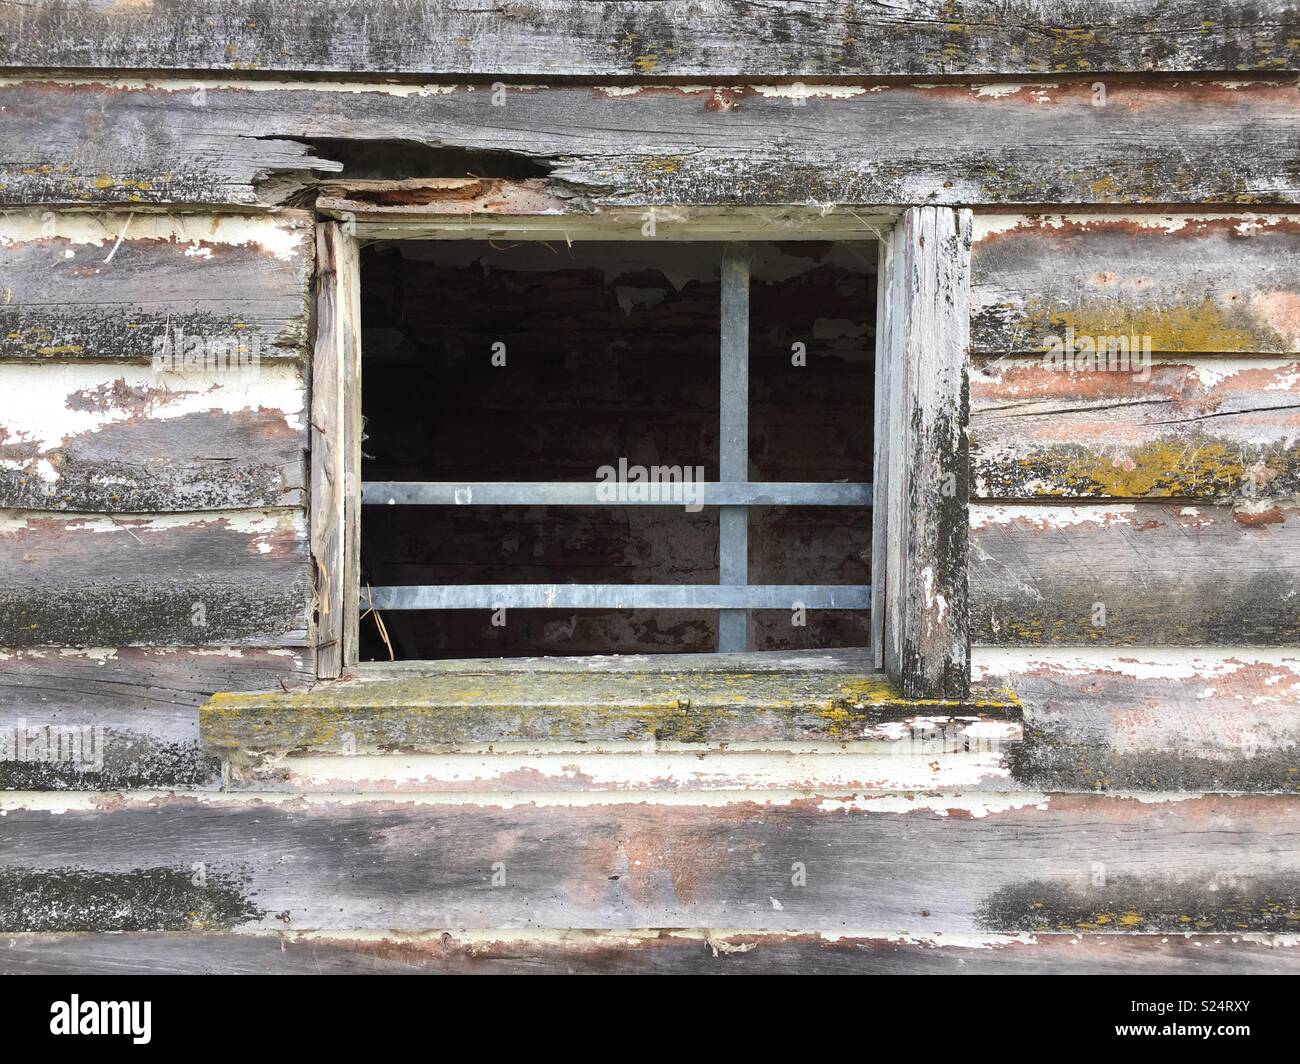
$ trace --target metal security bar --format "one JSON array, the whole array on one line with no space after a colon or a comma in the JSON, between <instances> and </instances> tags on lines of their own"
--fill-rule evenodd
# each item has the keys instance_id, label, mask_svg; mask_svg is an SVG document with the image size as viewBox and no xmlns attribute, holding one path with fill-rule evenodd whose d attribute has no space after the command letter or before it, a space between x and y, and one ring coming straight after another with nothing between
<instances>
[{"instance_id":1,"label":"metal security bar","mask_svg":"<svg viewBox=\"0 0 1300 1064\"><path fill-rule=\"evenodd\" d=\"M554 505L579 506L616 505L660 505L679 506L695 500L706 506L756 507L761 506L813 506L866 507L872 504L872 485L865 483L732 483L664 481L645 485L647 498L611 497L607 484L593 482L439 482L366 481L362 486L362 500L365 505L515 506Z\"/></svg>"},{"instance_id":2,"label":"metal security bar","mask_svg":"<svg viewBox=\"0 0 1300 1064\"><path fill-rule=\"evenodd\" d=\"M748 581L748 509L759 505L860 507L873 505L873 486L869 483L750 483L748 478L749 364L749 244L727 243L721 254L720 434L718 482L692 482L678 476L652 483L564 482L414 482L368 481L362 484L363 505L511 506L516 505L678 505L719 507L719 584L711 585L502 584L381 586L372 588L365 597L367 607L392 610L538 608L575 609L715 609L719 611L718 652L736 652L748 649L748 614L753 609L788 609L869 610L870 585L751 585Z\"/></svg>"}]
</instances>

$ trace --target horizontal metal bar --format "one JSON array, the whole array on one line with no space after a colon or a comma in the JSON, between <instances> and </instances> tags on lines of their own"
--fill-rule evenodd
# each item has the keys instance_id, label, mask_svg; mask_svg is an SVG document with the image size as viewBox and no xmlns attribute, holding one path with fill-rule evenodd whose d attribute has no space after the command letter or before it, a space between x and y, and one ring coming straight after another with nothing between
<instances>
[{"instance_id":1,"label":"horizontal metal bar","mask_svg":"<svg viewBox=\"0 0 1300 1064\"><path fill-rule=\"evenodd\" d=\"M665 608L704 609L792 609L800 605L807 609L834 610L863 610L869 607L870 587L865 585L610 585L576 584L505 584L385 586L362 589L362 606L388 610L441 609L560 608L650 609Z\"/></svg>"},{"instance_id":2,"label":"horizontal metal bar","mask_svg":"<svg viewBox=\"0 0 1300 1064\"><path fill-rule=\"evenodd\" d=\"M366 505L555 505L794 506L830 506L853 507L871 506L873 493L871 483L757 483L665 482L653 483L595 482L437 482L365 481L362 485L362 502Z\"/></svg>"}]
</instances>

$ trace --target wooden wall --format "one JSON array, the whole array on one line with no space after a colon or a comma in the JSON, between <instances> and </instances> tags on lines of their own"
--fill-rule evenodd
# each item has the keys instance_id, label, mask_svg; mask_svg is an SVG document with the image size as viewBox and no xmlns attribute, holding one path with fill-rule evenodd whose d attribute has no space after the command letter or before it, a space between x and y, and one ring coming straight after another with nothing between
<instances>
[{"instance_id":1,"label":"wooden wall","mask_svg":"<svg viewBox=\"0 0 1300 1064\"><path fill-rule=\"evenodd\" d=\"M1261 971L1300 970L1300 795L1300 464L1300 103L1291 5L1103 3L1083 34L1066 4L1015 15L978 0L880 7L778 3L746 18L745 3L622 5L628 24L550 0L505 12L488 33L472 4L384 3L364 22L323 1L305 15L321 32L286 35L228 2L179 10L38 2L0 9L0 341L0 690L0 969L27 971ZM202 745L197 708L213 691L302 690L316 673L306 501L313 183L389 151L435 178L506 170L573 214L654 206L955 204L972 207L970 584L976 681L1019 697L1024 730L979 720L940 736L920 722L889 722L859 741L824 732L729 742L520 739L393 752L330 735L339 750L216 756ZM1150 373L1066 372L1043 365L1049 336L1149 337ZM94 767L14 755L48 739L49 725L89 729L103 756ZM182 352L257 352L256 365L152 368L162 334Z\"/></svg>"},{"instance_id":2,"label":"wooden wall","mask_svg":"<svg viewBox=\"0 0 1300 1064\"><path fill-rule=\"evenodd\" d=\"M306 544L306 364L314 222L306 212L283 211L275 216L52 213L22 210L0 216L0 600L0 730L51 725L104 729L104 761L99 771L16 758L0 761L0 788L216 786L220 768L198 748L197 705L216 689L263 689L310 675L310 591Z\"/></svg>"}]
</instances>

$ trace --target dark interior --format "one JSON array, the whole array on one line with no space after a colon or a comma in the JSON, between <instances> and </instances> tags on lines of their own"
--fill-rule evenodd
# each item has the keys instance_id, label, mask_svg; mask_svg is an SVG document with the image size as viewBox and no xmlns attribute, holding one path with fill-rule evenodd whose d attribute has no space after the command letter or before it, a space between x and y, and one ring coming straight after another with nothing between
<instances>
[{"instance_id":1,"label":"dark interior","mask_svg":"<svg viewBox=\"0 0 1300 1064\"><path fill-rule=\"evenodd\" d=\"M603 465L703 465L706 480L718 479L720 245L645 241L576 243L436 241L377 243L362 251L364 480L593 481ZM872 243L753 243L750 345L750 479L756 481L870 481L877 248ZM362 604L367 584L541 583L717 583L718 517L714 507L692 513L676 506L492 507L367 506L362 517ZM678 610L510 610L502 627L484 610L384 611L383 627L397 659L713 651L716 638L716 613ZM750 583L870 583L870 510L820 507L765 507L750 510ZM756 650L867 646L867 612L809 611L801 628L788 610L751 613L751 643ZM389 651L373 615L361 625L361 659L388 659ZM806 366L791 364L796 342L806 347ZM493 365L494 344L505 344L505 366Z\"/></svg>"}]
</instances>

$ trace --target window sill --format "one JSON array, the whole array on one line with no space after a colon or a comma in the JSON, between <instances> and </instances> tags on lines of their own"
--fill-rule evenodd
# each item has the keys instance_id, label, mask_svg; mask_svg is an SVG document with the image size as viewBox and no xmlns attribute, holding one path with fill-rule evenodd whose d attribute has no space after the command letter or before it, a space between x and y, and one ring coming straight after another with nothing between
<instances>
[{"instance_id":1,"label":"window sill","mask_svg":"<svg viewBox=\"0 0 1300 1064\"><path fill-rule=\"evenodd\" d=\"M216 693L201 709L202 743L210 753L348 753L363 749L440 752L463 746L513 742L640 743L644 742L696 744L893 741L909 728L931 729L987 723L1000 725L1003 741L1019 739L1020 703L1009 690L974 688L967 700L905 699L871 663L870 651L852 651L566 658L488 659L362 665L340 680L318 683L307 689L256 694Z\"/></svg>"}]
</instances>

